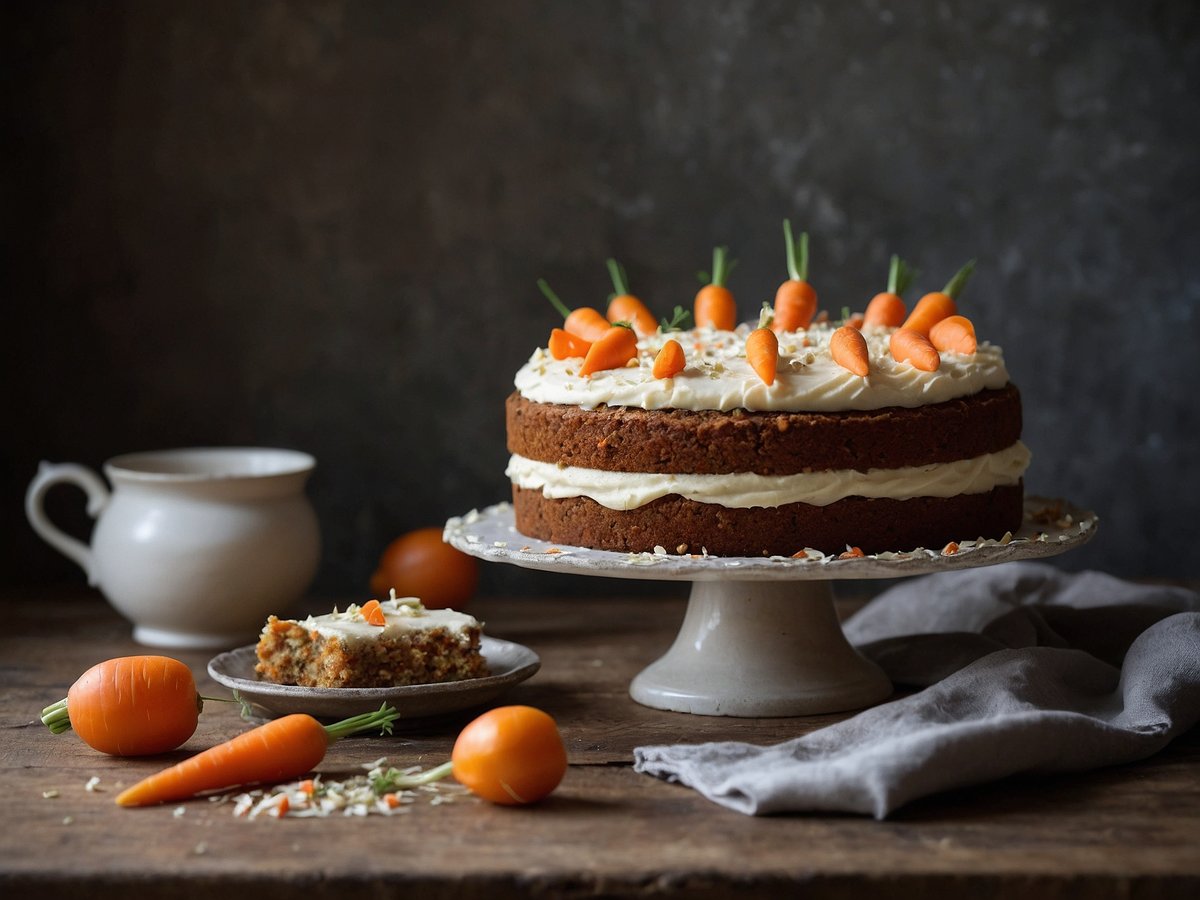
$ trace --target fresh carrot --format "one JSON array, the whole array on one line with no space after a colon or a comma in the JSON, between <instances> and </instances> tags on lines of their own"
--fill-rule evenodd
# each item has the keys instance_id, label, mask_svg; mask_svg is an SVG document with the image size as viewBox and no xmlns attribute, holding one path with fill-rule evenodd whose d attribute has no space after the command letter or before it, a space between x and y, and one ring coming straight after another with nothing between
<instances>
[{"instance_id":1,"label":"fresh carrot","mask_svg":"<svg viewBox=\"0 0 1200 900\"><path fill-rule=\"evenodd\" d=\"M931 328L940 320L957 313L957 298L974 270L975 260L970 260L954 275L941 292L932 292L923 296L914 307L911 313L902 325L903 328L917 331L928 337Z\"/></svg>"},{"instance_id":2,"label":"fresh carrot","mask_svg":"<svg viewBox=\"0 0 1200 900\"><path fill-rule=\"evenodd\" d=\"M400 717L395 708L384 704L379 710L356 716L328 726L305 714L287 715L250 730L140 781L116 796L116 804L123 806L145 806L183 800L204 792L258 783L274 783L294 779L312 770L324 757L330 743L354 733L379 728L384 733L391 733L391 723Z\"/></svg>"},{"instance_id":3,"label":"fresh carrot","mask_svg":"<svg viewBox=\"0 0 1200 900\"><path fill-rule=\"evenodd\" d=\"M197 692L191 671L185 664L172 658L160 656L132 656L111 659L94 666L81 675L70 688L66 698L42 709L41 720L56 734L72 729L92 748L111 755L128 756L157 754L180 747L194 733L204 701Z\"/></svg>"},{"instance_id":4,"label":"fresh carrot","mask_svg":"<svg viewBox=\"0 0 1200 900\"><path fill-rule=\"evenodd\" d=\"M538 287L555 308L564 318L564 330L593 343L610 328L611 323L595 309L590 307L579 307L571 311L555 293L544 279L538 279Z\"/></svg>"},{"instance_id":5,"label":"fresh carrot","mask_svg":"<svg viewBox=\"0 0 1200 900\"><path fill-rule=\"evenodd\" d=\"M733 330L736 325L736 305L733 294L726 285L727 278L736 264L736 260L728 261L728 247L716 247L713 252L713 263L711 276L706 279L708 283L700 289L695 298L693 316L696 327L711 327L718 330Z\"/></svg>"},{"instance_id":6,"label":"fresh carrot","mask_svg":"<svg viewBox=\"0 0 1200 900\"><path fill-rule=\"evenodd\" d=\"M552 357L559 360L576 357L585 357L593 342L559 328L553 328L547 347Z\"/></svg>"},{"instance_id":7,"label":"fresh carrot","mask_svg":"<svg viewBox=\"0 0 1200 900\"><path fill-rule=\"evenodd\" d=\"M890 340L890 348L893 358L900 362L908 362L921 371L936 371L940 366L940 356L927 337L918 331L906 328L901 328L892 333Z\"/></svg>"},{"instance_id":8,"label":"fresh carrot","mask_svg":"<svg viewBox=\"0 0 1200 900\"><path fill-rule=\"evenodd\" d=\"M746 341L746 352L748 362L763 382L769 386L775 382L778 362L778 339L775 333L768 327L759 327L750 333Z\"/></svg>"},{"instance_id":9,"label":"fresh carrot","mask_svg":"<svg viewBox=\"0 0 1200 900\"><path fill-rule=\"evenodd\" d=\"M929 337L932 344L939 351L956 353L966 355L974 354L977 349L977 340L973 323L967 318L960 315L952 315L936 323L931 329Z\"/></svg>"},{"instance_id":10,"label":"fresh carrot","mask_svg":"<svg viewBox=\"0 0 1200 900\"><path fill-rule=\"evenodd\" d=\"M802 232L797 243L793 236L790 220L785 219L783 224L788 273L790 277L779 286L775 297L772 327L777 331L793 331L807 329L816 313L818 300L816 292L808 281L808 232Z\"/></svg>"},{"instance_id":11,"label":"fresh carrot","mask_svg":"<svg viewBox=\"0 0 1200 900\"><path fill-rule=\"evenodd\" d=\"M652 374L655 379L670 378L685 368L686 360L682 346L675 339L670 339L663 344L653 363Z\"/></svg>"},{"instance_id":12,"label":"fresh carrot","mask_svg":"<svg viewBox=\"0 0 1200 900\"><path fill-rule=\"evenodd\" d=\"M842 326L832 334L829 343L830 352L834 361L844 368L856 375L866 377L869 373L869 356L866 341L861 332L850 326Z\"/></svg>"},{"instance_id":13,"label":"fresh carrot","mask_svg":"<svg viewBox=\"0 0 1200 900\"><path fill-rule=\"evenodd\" d=\"M877 294L870 300L864 315L864 324L877 326L898 327L903 323L907 312L902 296L910 284L915 272L897 255L893 255L890 260L887 290Z\"/></svg>"},{"instance_id":14,"label":"fresh carrot","mask_svg":"<svg viewBox=\"0 0 1200 900\"><path fill-rule=\"evenodd\" d=\"M607 264L614 287L615 294L610 300L607 310L607 319L610 323L623 322L629 323L638 335L644 337L655 333L658 329L658 321L642 301L629 292L627 276L623 267L614 259L609 258Z\"/></svg>"},{"instance_id":15,"label":"fresh carrot","mask_svg":"<svg viewBox=\"0 0 1200 900\"><path fill-rule=\"evenodd\" d=\"M633 330L625 324L618 323L609 325L608 330L592 344L587 353L578 374L582 376L588 376L598 371L621 368L637 355L637 336Z\"/></svg>"},{"instance_id":16,"label":"fresh carrot","mask_svg":"<svg viewBox=\"0 0 1200 900\"><path fill-rule=\"evenodd\" d=\"M365 621L369 624L377 626L385 626L387 623L386 617L378 600L376 599L370 599L359 609Z\"/></svg>"}]
</instances>

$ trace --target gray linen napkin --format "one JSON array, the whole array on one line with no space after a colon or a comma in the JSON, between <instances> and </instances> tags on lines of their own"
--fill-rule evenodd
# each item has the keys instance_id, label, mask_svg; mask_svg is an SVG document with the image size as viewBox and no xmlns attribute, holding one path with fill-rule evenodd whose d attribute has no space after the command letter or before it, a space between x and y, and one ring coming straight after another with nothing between
<instances>
[{"instance_id":1,"label":"gray linen napkin","mask_svg":"<svg viewBox=\"0 0 1200 900\"><path fill-rule=\"evenodd\" d=\"M982 783L1014 774L1078 771L1146 758L1200 720L1200 595L1175 587L1135 585L1094 571L1069 576L1044 563L1011 563L910 579L883 593L846 622L845 633L863 654L879 663L896 684L924 687L917 693L867 710L837 724L771 747L732 742L635 748L635 770L691 786L715 802L747 814L835 811L869 814L881 819L911 800L945 790Z\"/></svg>"}]
</instances>

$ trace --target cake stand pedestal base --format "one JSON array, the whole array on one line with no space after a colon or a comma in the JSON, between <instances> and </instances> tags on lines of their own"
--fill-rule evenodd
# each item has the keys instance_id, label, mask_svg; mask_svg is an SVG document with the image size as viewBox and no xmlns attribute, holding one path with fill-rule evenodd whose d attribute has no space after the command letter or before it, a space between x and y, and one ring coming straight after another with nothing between
<instances>
[{"instance_id":1,"label":"cake stand pedestal base","mask_svg":"<svg viewBox=\"0 0 1200 900\"><path fill-rule=\"evenodd\" d=\"M891 683L877 666L857 653L845 638L835 611L830 581L785 582L741 581L693 581L685 616L675 641L666 654L635 677L630 688L631 698L648 707L695 714L752 717L798 716L857 709L882 701L892 693Z\"/></svg>"}]
</instances>

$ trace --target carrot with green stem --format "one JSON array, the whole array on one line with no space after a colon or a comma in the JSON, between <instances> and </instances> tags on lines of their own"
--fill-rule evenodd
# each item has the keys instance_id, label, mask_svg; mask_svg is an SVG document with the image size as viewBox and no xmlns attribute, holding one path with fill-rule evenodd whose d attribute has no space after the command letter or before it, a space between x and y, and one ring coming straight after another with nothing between
<instances>
[{"instance_id":1,"label":"carrot with green stem","mask_svg":"<svg viewBox=\"0 0 1200 900\"><path fill-rule=\"evenodd\" d=\"M553 328L548 343L548 349L552 357L559 360L576 357L585 357L593 342L559 328Z\"/></svg>"},{"instance_id":2,"label":"carrot with green stem","mask_svg":"<svg viewBox=\"0 0 1200 900\"><path fill-rule=\"evenodd\" d=\"M942 291L928 293L919 300L901 327L918 332L927 337L932 327L939 321L957 313L957 299L974 270L975 261L971 260L962 267L951 279Z\"/></svg>"},{"instance_id":3,"label":"carrot with green stem","mask_svg":"<svg viewBox=\"0 0 1200 900\"><path fill-rule=\"evenodd\" d=\"M152 755L175 749L187 741L195 731L204 700L198 693L190 670L184 663L169 657L145 655L111 659L93 666L81 675L69 689L66 698L44 708L40 719L55 734L73 729L86 744L104 753L120 756Z\"/></svg>"},{"instance_id":4,"label":"carrot with green stem","mask_svg":"<svg viewBox=\"0 0 1200 900\"><path fill-rule=\"evenodd\" d=\"M890 339L889 346L893 358L899 362L908 362L919 370L932 372L937 371L940 366L940 354L925 335L918 331L907 328L901 328L893 332Z\"/></svg>"},{"instance_id":5,"label":"carrot with green stem","mask_svg":"<svg viewBox=\"0 0 1200 900\"><path fill-rule=\"evenodd\" d=\"M670 339L663 344L655 358L652 369L653 378L660 379L671 378L686 367L686 360L682 346L675 339Z\"/></svg>"},{"instance_id":6,"label":"carrot with green stem","mask_svg":"<svg viewBox=\"0 0 1200 900\"><path fill-rule=\"evenodd\" d=\"M769 327L760 327L749 333L745 345L747 360L759 377L768 386L773 385L776 379L778 360L778 339L774 331Z\"/></svg>"},{"instance_id":7,"label":"carrot with green stem","mask_svg":"<svg viewBox=\"0 0 1200 900\"><path fill-rule=\"evenodd\" d=\"M286 781L296 778L310 771L322 761L330 744L351 734L376 729L388 734L399 713L385 703L376 711L355 716L327 726L305 714L287 715L246 732L146 778L119 794L115 802L122 806L147 806L187 799L202 793L245 785Z\"/></svg>"},{"instance_id":8,"label":"carrot with green stem","mask_svg":"<svg viewBox=\"0 0 1200 900\"><path fill-rule=\"evenodd\" d=\"M772 327L777 331L793 331L807 329L817 311L818 300L816 291L807 280L809 255L807 232L801 232L798 242L793 236L790 220L785 219L783 223L787 266L790 277L779 286L775 297Z\"/></svg>"},{"instance_id":9,"label":"carrot with green stem","mask_svg":"<svg viewBox=\"0 0 1200 900\"><path fill-rule=\"evenodd\" d=\"M578 375L589 376L598 371L621 368L637 355L637 336L631 327L623 323L610 324L607 331L590 346Z\"/></svg>"},{"instance_id":10,"label":"carrot with green stem","mask_svg":"<svg viewBox=\"0 0 1200 900\"><path fill-rule=\"evenodd\" d=\"M904 322L907 312L902 296L910 285L915 274L914 270L897 255L892 255L890 260L887 289L875 295L869 303L864 314L864 324L871 326L898 327Z\"/></svg>"},{"instance_id":11,"label":"carrot with green stem","mask_svg":"<svg viewBox=\"0 0 1200 900\"><path fill-rule=\"evenodd\" d=\"M561 300L544 279L539 279L537 283L543 294L564 318L564 330L592 343L606 332L612 324L595 309L590 307L580 307L572 310Z\"/></svg>"},{"instance_id":12,"label":"carrot with green stem","mask_svg":"<svg viewBox=\"0 0 1200 900\"><path fill-rule=\"evenodd\" d=\"M736 264L736 260L728 260L728 247L714 247L712 273L701 273L702 279L707 282L697 294L694 301L693 316L696 327L709 327L719 330L733 330L736 325L737 316L735 298L725 283Z\"/></svg>"},{"instance_id":13,"label":"carrot with green stem","mask_svg":"<svg viewBox=\"0 0 1200 900\"><path fill-rule=\"evenodd\" d=\"M953 315L940 320L931 328L929 337L932 344L939 351L970 355L977 351L977 340L973 323L967 318L960 315Z\"/></svg>"},{"instance_id":14,"label":"carrot with green stem","mask_svg":"<svg viewBox=\"0 0 1200 900\"><path fill-rule=\"evenodd\" d=\"M606 260L615 293L610 300L606 313L606 318L610 323L621 322L629 322L639 336L645 337L655 333L658 329L658 321L642 301L630 293L627 276L623 266L613 258Z\"/></svg>"},{"instance_id":15,"label":"carrot with green stem","mask_svg":"<svg viewBox=\"0 0 1200 900\"><path fill-rule=\"evenodd\" d=\"M852 326L846 325L837 329L830 337L829 347L832 358L839 365L856 375L866 377L869 373L869 355L866 341L861 332Z\"/></svg>"}]
</instances>

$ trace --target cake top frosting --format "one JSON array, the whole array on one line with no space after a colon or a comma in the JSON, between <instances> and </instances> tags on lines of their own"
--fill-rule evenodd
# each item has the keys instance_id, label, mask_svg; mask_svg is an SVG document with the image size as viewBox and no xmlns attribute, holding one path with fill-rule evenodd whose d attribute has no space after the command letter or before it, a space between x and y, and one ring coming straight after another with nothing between
<instances>
[{"instance_id":1,"label":"cake top frosting","mask_svg":"<svg viewBox=\"0 0 1200 900\"><path fill-rule=\"evenodd\" d=\"M342 611L336 609L331 613L319 616L310 616L297 622L300 626L310 631L315 631L326 637L338 637L344 640L388 639L419 631L440 628L453 632L461 632L468 628L479 627L479 622L468 614L448 609L427 609L417 597L398 598L393 591L391 598L379 603L386 623L382 626L370 624L362 614L362 607L352 604Z\"/></svg>"},{"instance_id":2,"label":"cake top frosting","mask_svg":"<svg viewBox=\"0 0 1200 900\"><path fill-rule=\"evenodd\" d=\"M924 406L1003 387L1010 380L1000 348L982 341L972 355L942 351L940 367L932 373L893 359L888 343L894 328L866 326L861 330L869 351L870 373L859 377L833 361L828 345L836 324L817 323L805 330L780 332L778 373L774 384L767 386L751 367L746 358L746 339L754 328L745 322L732 331L703 328L653 334L638 340L636 356L625 367L578 375L583 358L555 359L546 348L539 348L516 374L515 385L520 394L531 401L591 408L602 405L657 409L824 412ZM669 338L680 342L686 357L685 368L671 378L655 378L652 373L654 357Z\"/></svg>"}]
</instances>

